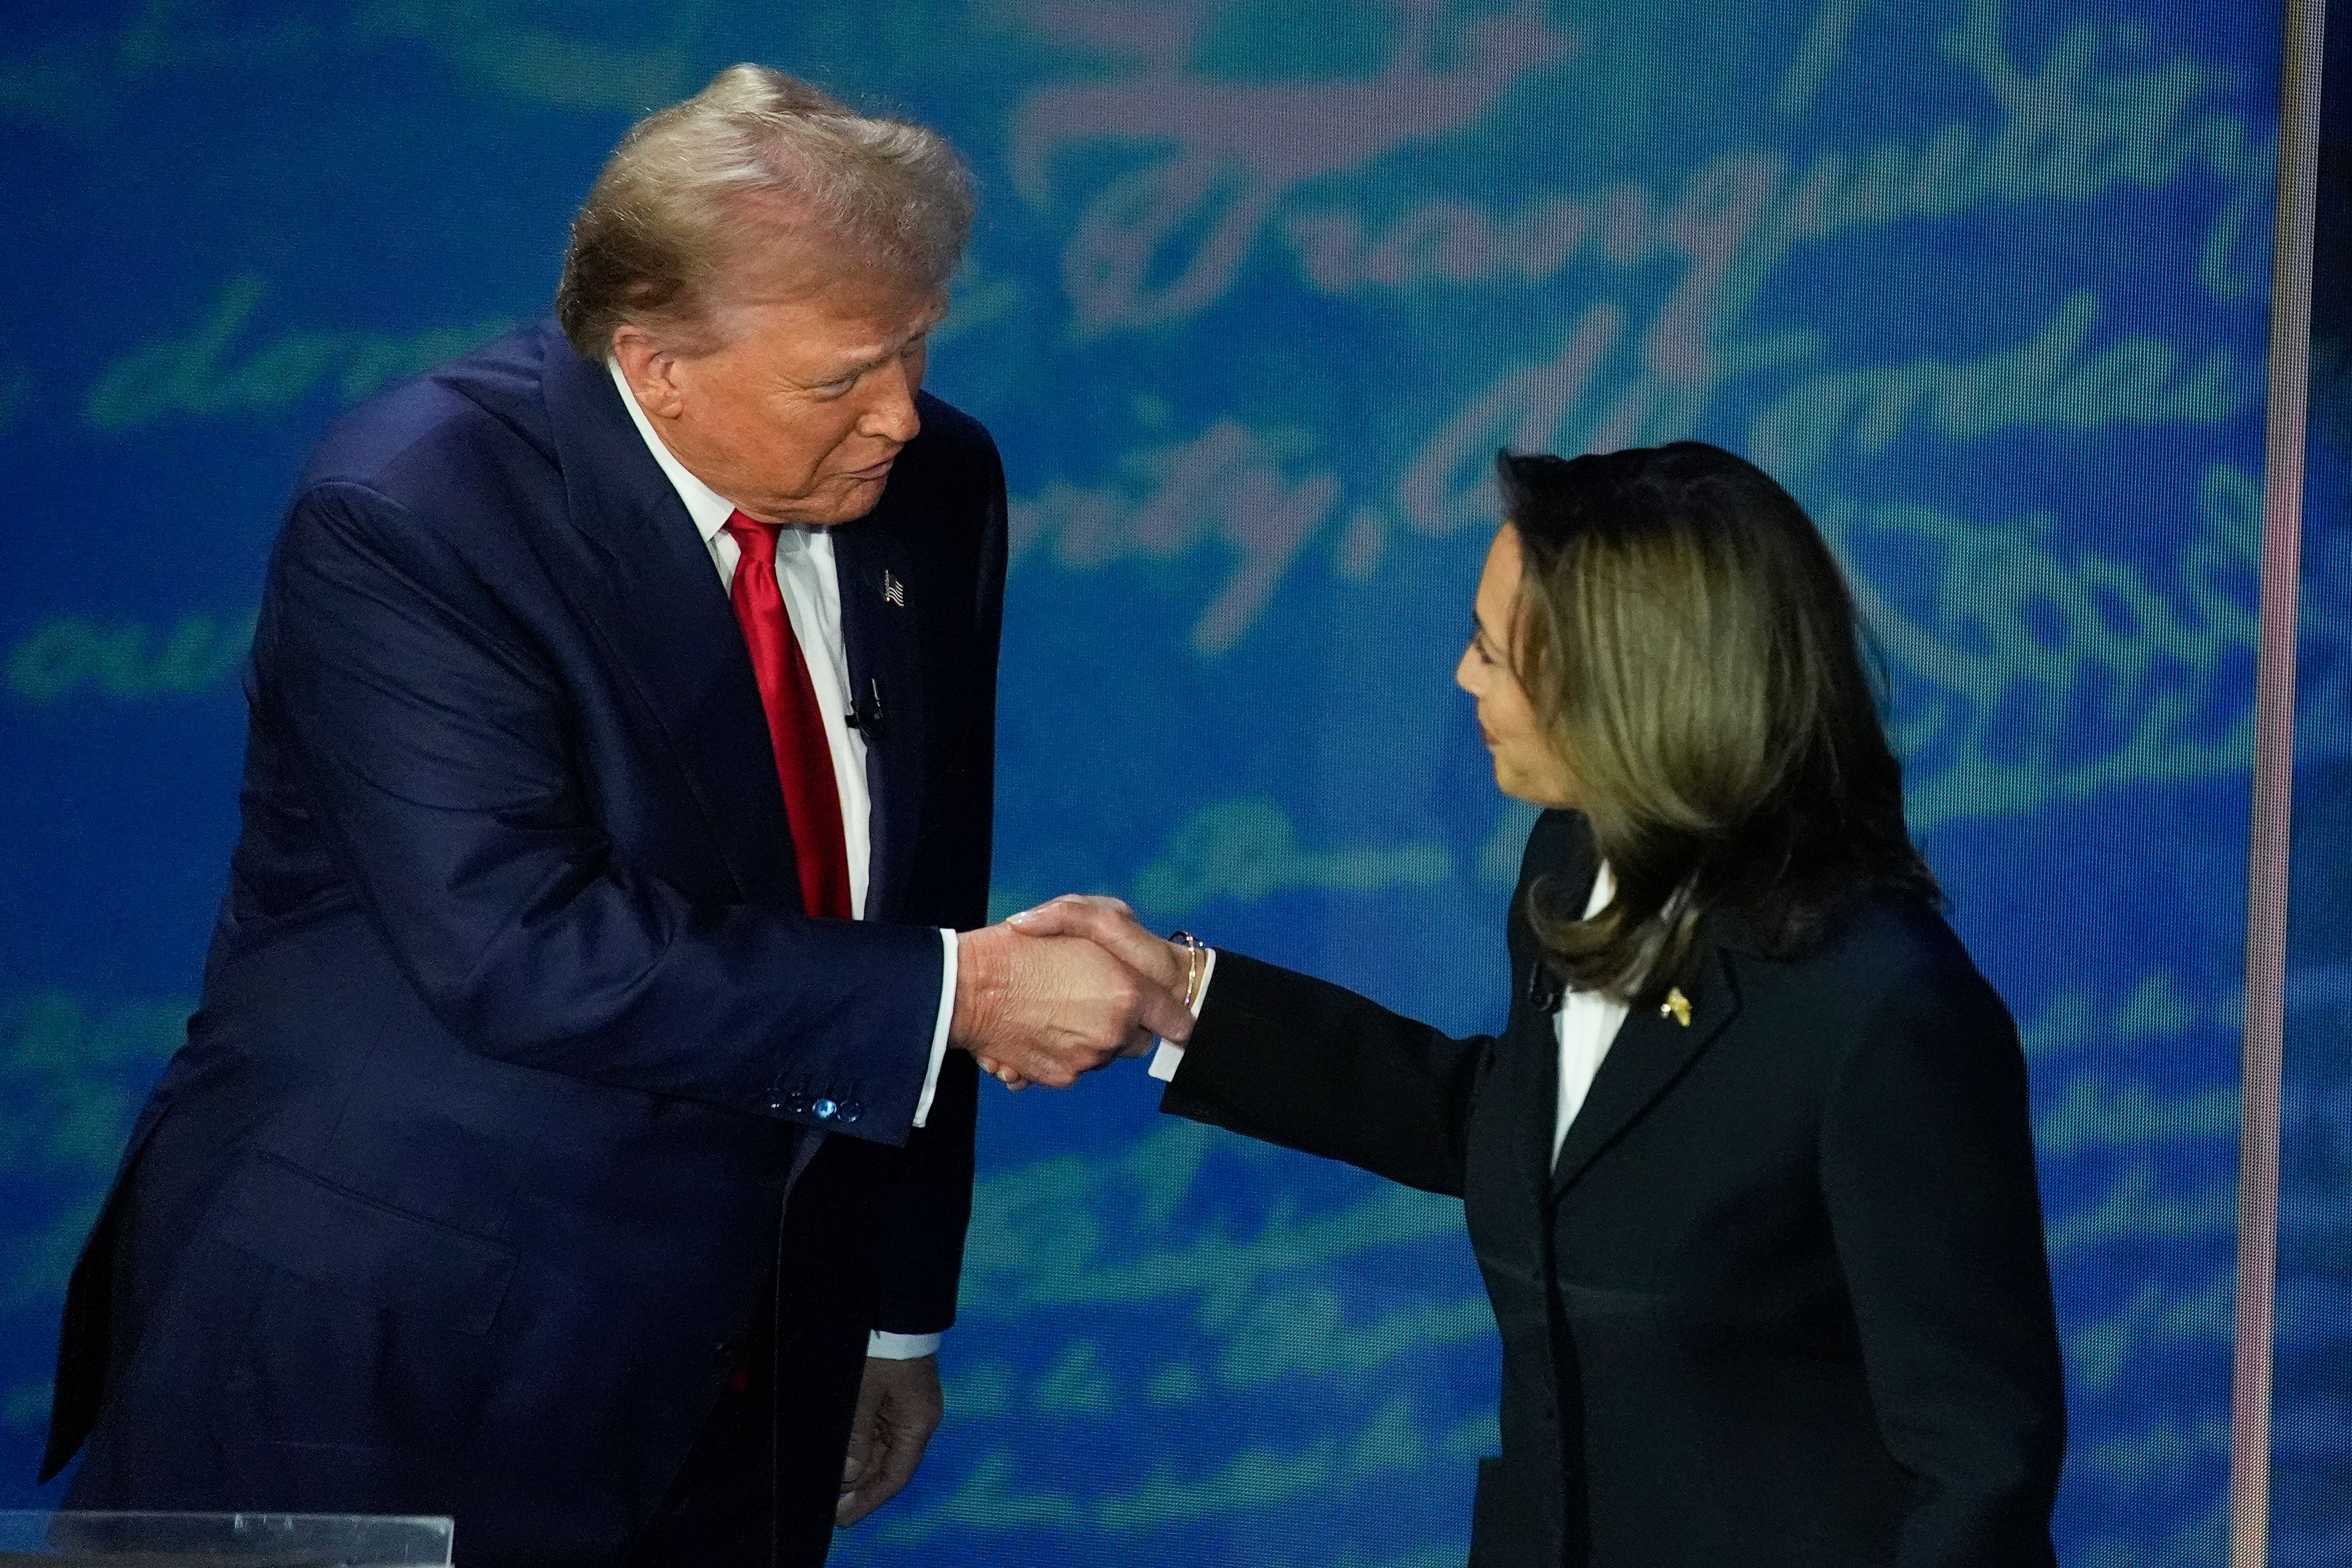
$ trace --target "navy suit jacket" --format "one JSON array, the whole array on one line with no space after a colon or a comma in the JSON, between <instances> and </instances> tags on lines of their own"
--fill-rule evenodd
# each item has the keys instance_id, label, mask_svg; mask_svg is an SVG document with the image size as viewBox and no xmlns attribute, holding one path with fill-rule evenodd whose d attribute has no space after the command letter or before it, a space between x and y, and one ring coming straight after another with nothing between
<instances>
[{"instance_id":1,"label":"navy suit jacket","mask_svg":"<svg viewBox=\"0 0 2352 1568\"><path fill-rule=\"evenodd\" d=\"M299 482L270 566L252 657L242 831L189 1037L147 1104L68 1292L46 1476L89 1440L74 1506L455 1513L468 1563L593 1563L614 1558L669 1487L773 1275L781 1356L779 1442L828 1511L868 1329L932 1332L950 1323L971 1191L975 1072L950 1052L925 1129L911 1128L941 997L941 927L986 920L996 663L1006 544L1002 466L982 427L929 395L877 510L835 535L852 689L866 699L873 857L866 921L808 919L756 684L718 573L607 374L541 324L359 409L324 440Z\"/></svg>"}]
</instances>

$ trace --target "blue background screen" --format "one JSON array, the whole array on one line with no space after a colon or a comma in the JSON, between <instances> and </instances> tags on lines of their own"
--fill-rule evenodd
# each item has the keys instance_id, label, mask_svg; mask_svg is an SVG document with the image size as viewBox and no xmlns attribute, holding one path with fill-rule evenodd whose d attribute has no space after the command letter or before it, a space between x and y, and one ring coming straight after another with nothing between
<instances>
[{"instance_id":1,"label":"blue background screen","mask_svg":"<svg viewBox=\"0 0 2352 1568\"><path fill-rule=\"evenodd\" d=\"M139 1100L180 1037L236 823L240 665L275 521L301 455L355 401L548 310L568 217L627 124L748 58L942 129L971 160L982 208L929 384L989 424L1005 453L1013 506L993 896L1000 912L1074 889L1124 895L1153 923L1325 975L1458 1033L1501 1022L1503 913L1531 813L1501 798L1453 671L1496 505L1486 476L1496 446L1577 452L1697 436L1747 453L1790 486L1839 547L1886 654L1914 828L2026 1039L2074 1422L2060 1545L2083 1568L2219 1563L2223 1548L2243 932L2279 32L2272 8L2204 0L1657 0L1636 6L1570 0L929 0L803 7L728 0L106 0L10 8L0 56L0 197L10 216L0 400L0 1501L31 1502L58 1297ZM1454 1204L1160 1116L1139 1067L1061 1096L989 1094L962 1318L945 1352L950 1417L913 1489L841 1544L841 1561L1428 1568L1462 1560L1475 1458L1494 1449L1497 1346ZM2305 632L2308 773L2346 766L2344 584ZM2283 1313L2287 1364L2329 1332L2321 1276L2347 1243L2341 1205L2308 1208L2312 1306ZM2279 1562L2317 1565L2347 1549L2320 1486L2283 1489ZM2285 1383L2282 1415L2312 1453L2341 1452L2352 1405ZM2341 1074L2296 1104L2319 1163L2340 1158ZM2315 959L2296 972L2306 1001L2342 978Z\"/></svg>"}]
</instances>

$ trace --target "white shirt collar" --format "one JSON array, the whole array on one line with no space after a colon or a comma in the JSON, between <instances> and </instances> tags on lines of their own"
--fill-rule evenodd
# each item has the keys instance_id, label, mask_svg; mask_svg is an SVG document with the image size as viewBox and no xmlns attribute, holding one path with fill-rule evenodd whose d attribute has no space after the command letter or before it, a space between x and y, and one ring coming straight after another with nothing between
<instances>
[{"instance_id":1,"label":"white shirt collar","mask_svg":"<svg viewBox=\"0 0 2352 1568\"><path fill-rule=\"evenodd\" d=\"M647 447L675 489L708 548L737 509L733 503L717 493L678 461L657 434L637 401L615 359L607 356L606 365L628 414Z\"/></svg>"}]
</instances>

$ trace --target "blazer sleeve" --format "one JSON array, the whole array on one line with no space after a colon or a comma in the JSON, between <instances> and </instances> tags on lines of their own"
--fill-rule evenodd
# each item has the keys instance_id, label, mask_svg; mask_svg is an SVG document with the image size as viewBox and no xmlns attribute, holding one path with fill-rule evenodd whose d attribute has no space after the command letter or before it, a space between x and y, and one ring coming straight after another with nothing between
<instances>
[{"instance_id":1,"label":"blazer sleeve","mask_svg":"<svg viewBox=\"0 0 2352 1568\"><path fill-rule=\"evenodd\" d=\"M2024 1058L2013 1025L2000 1000L1973 971L1958 981L1928 974L1894 989L1874 1009L1832 1081L1821 1134L1820 1165L1834 1244L1852 1299L1869 1388L1884 1440L1914 1481L1895 1560L1898 1568L2012 1568L2053 1563L2049 1526L2065 1443L2063 1377L2032 1152Z\"/></svg>"},{"instance_id":2,"label":"blazer sleeve","mask_svg":"<svg viewBox=\"0 0 2352 1568\"><path fill-rule=\"evenodd\" d=\"M905 1141L929 1062L944 962L935 930L805 918L755 906L700 904L617 855L576 766L564 681L540 645L450 542L394 500L362 485L337 480L298 494L273 562L254 648L255 722L281 728L302 768L313 815L383 942L437 1020L468 1048L520 1066L723 1105L892 1144ZM825 1100L858 1101L855 1122L815 1116Z\"/></svg>"},{"instance_id":3,"label":"blazer sleeve","mask_svg":"<svg viewBox=\"0 0 2352 1568\"><path fill-rule=\"evenodd\" d=\"M1474 1096L1493 1044L1492 1036L1454 1039L1426 1025L1399 1016L1343 987L1219 949L1214 980L1181 1065L1160 1100L1162 1110L1352 1165L1423 1190L1458 1197L1463 1192L1466 1138Z\"/></svg>"},{"instance_id":4,"label":"blazer sleeve","mask_svg":"<svg viewBox=\"0 0 2352 1568\"><path fill-rule=\"evenodd\" d=\"M1459 1197L1464 1190L1467 1140L1475 1098L1492 1063L1496 1036L1456 1037L1393 1013L1342 987L1219 948L1213 981L1176 1076L1161 1097L1162 1110L1348 1163L1423 1190ZM1538 886L1557 876L1571 886L1588 886L1595 865L1588 827L1574 812L1548 811L1531 829L1505 928L1513 979L1512 1018L1526 1007L1540 955L1525 908Z\"/></svg>"},{"instance_id":5,"label":"blazer sleeve","mask_svg":"<svg viewBox=\"0 0 2352 1568\"><path fill-rule=\"evenodd\" d=\"M978 1071L969 1053L950 1048L944 1060L928 1123L912 1134L882 1194L880 1234L888 1241L874 1269L877 1287L877 1329L912 1335L942 1331L953 1324L974 1180ZM986 499L972 578L969 656L961 664L971 679L954 709L960 722L951 797L959 803L957 814L922 851L963 901L950 913L958 930L972 930L987 922L993 811L994 725L1008 540L1004 479L993 444L974 426L982 470L976 482Z\"/></svg>"}]
</instances>

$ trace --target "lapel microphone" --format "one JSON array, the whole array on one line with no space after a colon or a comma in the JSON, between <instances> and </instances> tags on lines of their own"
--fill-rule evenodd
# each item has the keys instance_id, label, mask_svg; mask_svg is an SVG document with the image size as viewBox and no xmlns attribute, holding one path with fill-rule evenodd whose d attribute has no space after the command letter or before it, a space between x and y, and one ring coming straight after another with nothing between
<instances>
[{"instance_id":1,"label":"lapel microphone","mask_svg":"<svg viewBox=\"0 0 2352 1568\"><path fill-rule=\"evenodd\" d=\"M1526 996L1531 1005L1540 1012L1549 1012L1557 1008L1564 993L1564 987L1539 955L1531 963Z\"/></svg>"},{"instance_id":2,"label":"lapel microphone","mask_svg":"<svg viewBox=\"0 0 2352 1568\"><path fill-rule=\"evenodd\" d=\"M878 679L868 679L868 698L860 698L853 693L850 707L844 719L847 727L857 730L870 738L879 739L885 730L884 708Z\"/></svg>"}]
</instances>

